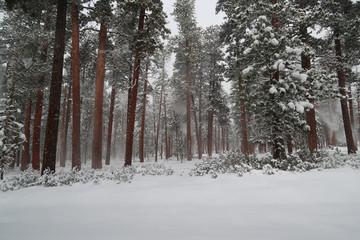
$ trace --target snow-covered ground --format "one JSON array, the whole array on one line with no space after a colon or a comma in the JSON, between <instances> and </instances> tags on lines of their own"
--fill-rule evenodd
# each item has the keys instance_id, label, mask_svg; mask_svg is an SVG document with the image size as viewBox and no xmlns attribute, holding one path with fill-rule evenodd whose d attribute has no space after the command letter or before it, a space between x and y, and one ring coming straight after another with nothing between
<instances>
[{"instance_id":1,"label":"snow-covered ground","mask_svg":"<svg viewBox=\"0 0 360 240\"><path fill-rule=\"evenodd\" d=\"M132 240L136 239L159 240L202 240L240 239L247 240L355 240L360 239L360 171L349 168L298 173L279 172L275 175L269 176L255 171L242 177L234 175L221 175L215 180L209 176L191 177L187 174L193 163L164 163L176 171L172 176L136 176L131 183L103 182L97 185L90 183L50 188L40 187L32 187L14 191L0 192L0 240L7 240L100 240Z\"/></svg>"}]
</instances>

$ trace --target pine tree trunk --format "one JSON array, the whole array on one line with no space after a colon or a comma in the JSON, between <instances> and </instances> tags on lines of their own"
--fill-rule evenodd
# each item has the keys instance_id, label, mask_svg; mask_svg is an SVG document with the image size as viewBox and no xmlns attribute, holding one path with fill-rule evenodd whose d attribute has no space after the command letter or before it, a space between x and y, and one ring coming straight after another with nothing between
<instances>
[{"instance_id":1,"label":"pine tree trunk","mask_svg":"<svg viewBox=\"0 0 360 240\"><path fill-rule=\"evenodd\" d=\"M103 93L104 89L105 67L106 40L107 38L107 27L102 22L100 28L99 43L98 58L97 62L96 85L95 99L94 116L93 143L92 144L92 169L102 169L102 143L103 137L102 139L103 113Z\"/></svg>"},{"instance_id":2,"label":"pine tree trunk","mask_svg":"<svg viewBox=\"0 0 360 240\"><path fill-rule=\"evenodd\" d=\"M149 63L147 63L146 66L146 77L144 82L143 99L142 119L141 126L141 131L139 137L139 158L141 163L145 162L144 161L144 145L145 127L146 108L146 99L147 91L148 73Z\"/></svg>"},{"instance_id":3,"label":"pine tree trunk","mask_svg":"<svg viewBox=\"0 0 360 240\"><path fill-rule=\"evenodd\" d=\"M116 91L115 93L115 87L114 85L112 86L111 97L110 110L109 117L108 130L107 147L106 160L105 164L108 165L110 165L111 145L112 134L113 118L114 107Z\"/></svg>"},{"instance_id":4,"label":"pine tree trunk","mask_svg":"<svg viewBox=\"0 0 360 240\"><path fill-rule=\"evenodd\" d=\"M67 87L65 87L64 92L63 104L62 109L62 116L60 134L60 165L61 167L65 167L64 146L65 138L65 129L66 111L66 105L68 96L66 95L68 94Z\"/></svg>"},{"instance_id":5,"label":"pine tree trunk","mask_svg":"<svg viewBox=\"0 0 360 240\"><path fill-rule=\"evenodd\" d=\"M79 48L79 13L78 6L74 3L71 4L72 8L72 74L73 82L72 80L73 90L73 97L72 136L72 169L81 170L81 156L80 133L80 88L80 71Z\"/></svg>"},{"instance_id":6,"label":"pine tree trunk","mask_svg":"<svg viewBox=\"0 0 360 240\"><path fill-rule=\"evenodd\" d=\"M61 156L62 156L61 162L63 163L63 167L65 167L66 160L67 156L67 146L68 132L70 117L71 113L70 115L71 101L72 103L71 97L71 93L72 87L70 86L69 88L67 101L66 112L65 121L64 138L64 143L62 147L62 152Z\"/></svg>"},{"instance_id":7,"label":"pine tree trunk","mask_svg":"<svg viewBox=\"0 0 360 240\"><path fill-rule=\"evenodd\" d=\"M160 98L159 107L158 118L156 134L155 145L155 162L157 162L158 146L159 130L160 130L161 116L162 100L164 88L164 80L165 80L163 77L162 81L163 80L160 94ZM162 75L164 76L164 74Z\"/></svg>"},{"instance_id":8,"label":"pine tree trunk","mask_svg":"<svg viewBox=\"0 0 360 240\"><path fill-rule=\"evenodd\" d=\"M115 124L114 131L114 137L112 149L112 154L113 158L116 158L117 142L117 134L118 122L120 121L120 117L116 118L116 116L114 113L114 120Z\"/></svg>"},{"instance_id":9,"label":"pine tree trunk","mask_svg":"<svg viewBox=\"0 0 360 240\"><path fill-rule=\"evenodd\" d=\"M52 74L50 90L49 105L48 115L47 120L45 140L43 160L43 166L42 164L41 174L43 174L44 170L48 168L51 172L55 172L56 161L56 157L58 134L58 128L60 104L61 92L63 65L65 45L66 10L67 6L67 0L58 0L57 12L56 27L55 35L54 52Z\"/></svg>"},{"instance_id":10,"label":"pine tree trunk","mask_svg":"<svg viewBox=\"0 0 360 240\"><path fill-rule=\"evenodd\" d=\"M189 41L190 40L186 39L186 54L187 52L186 61L186 76L187 96L187 112L186 116L187 122L187 138L186 142L187 152L187 160L190 161L192 160L192 147L191 128L191 94L190 90L191 88L190 69L190 50Z\"/></svg>"},{"instance_id":11,"label":"pine tree trunk","mask_svg":"<svg viewBox=\"0 0 360 240\"><path fill-rule=\"evenodd\" d=\"M241 99L240 105L242 128L242 135L241 152L244 154L249 154L249 150L247 132L247 120L246 113L245 102L242 100ZM239 88L240 94L243 94L242 81L242 79L240 75L238 80L239 84Z\"/></svg>"},{"instance_id":12,"label":"pine tree trunk","mask_svg":"<svg viewBox=\"0 0 360 240\"><path fill-rule=\"evenodd\" d=\"M132 162L133 141L134 133L135 118L138 87L139 76L141 64L140 54L139 50L136 50L134 64L132 84L130 100L128 104L128 118L126 130L126 138L125 161L125 166L131 166ZM140 12L138 28L139 31L143 30L144 26L145 14L145 8L141 8Z\"/></svg>"},{"instance_id":13,"label":"pine tree trunk","mask_svg":"<svg viewBox=\"0 0 360 240\"><path fill-rule=\"evenodd\" d=\"M193 108L194 121L195 121L196 138L198 151L198 158L201 159L201 153L200 155L201 149L201 141L199 137L199 132L197 118L196 114L195 105L194 97L192 94L191 97Z\"/></svg>"},{"instance_id":14,"label":"pine tree trunk","mask_svg":"<svg viewBox=\"0 0 360 240\"><path fill-rule=\"evenodd\" d=\"M199 135L199 139L200 147L199 154L199 159L202 159L202 155L204 151L204 148L202 142L202 82L200 77L199 79L200 83L199 96L199 131L198 129Z\"/></svg>"},{"instance_id":15,"label":"pine tree trunk","mask_svg":"<svg viewBox=\"0 0 360 240\"><path fill-rule=\"evenodd\" d=\"M165 137L165 158L166 160L169 159L170 156L169 151L170 148L168 138L167 124L167 120L166 103L166 95L164 92L164 119L165 135L164 139Z\"/></svg>"},{"instance_id":16,"label":"pine tree trunk","mask_svg":"<svg viewBox=\"0 0 360 240\"><path fill-rule=\"evenodd\" d=\"M31 112L31 106L32 102L30 96L27 101L27 107L25 123L25 127L24 132L26 140L25 141L23 145L23 149L21 163L21 171L25 171L30 163L30 130Z\"/></svg>"},{"instance_id":17,"label":"pine tree trunk","mask_svg":"<svg viewBox=\"0 0 360 240\"><path fill-rule=\"evenodd\" d=\"M337 71L339 83L339 91L342 96L340 100L342 112L344 126L347 146L348 152L348 154L352 154L356 153L356 146L355 146L352 134L351 124L347 102L346 97L347 99L346 92L346 86L345 75L342 64L343 64L342 52L340 38L338 30L334 29L335 41L335 48L337 60L339 64Z\"/></svg>"},{"instance_id":18,"label":"pine tree trunk","mask_svg":"<svg viewBox=\"0 0 360 240\"><path fill-rule=\"evenodd\" d=\"M313 108L306 112L306 118L307 124L310 128L310 130L308 134L308 144L310 153L312 153L317 150L317 140L316 121L315 108ZM302 63L302 68L305 70L309 70L311 67L311 62L310 57L304 54L303 53L301 57ZM308 41L308 36L307 27L303 25L300 28L300 33L302 37L302 41L305 43L309 42ZM308 100L310 103L314 105L314 99L310 97L309 96ZM311 89L308 90L311 92Z\"/></svg>"},{"instance_id":19,"label":"pine tree trunk","mask_svg":"<svg viewBox=\"0 0 360 240\"><path fill-rule=\"evenodd\" d=\"M208 111L208 127L207 144L207 148L208 156L211 157L212 157L213 144L213 122L214 116L213 109L212 109L214 105L214 100L213 98L215 86L215 80L211 80L210 83L210 91L209 96L210 108Z\"/></svg>"},{"instance_id":20,"label":"pine tree trunk","mask_svg":"<svg viewBox=\"0 0 360 240\"><path fill-rule=\"evenodd\" d=\"M32 168L35 170L40 170L40 150L41 128L42 111L43 103L44 89L45 74L44 74L40 77L39 82L39 88L37 93L35 110L34 121L33 131L32 152ZM48 45L48 41L49 40L45 39L43 41L43 45L42 45L40 58L43 63L46 63L47 59ZM50 11L51 10L47 10L46 13L46 18L44 26L44 32L49 32Z\"/></svg>"}]
</instances>

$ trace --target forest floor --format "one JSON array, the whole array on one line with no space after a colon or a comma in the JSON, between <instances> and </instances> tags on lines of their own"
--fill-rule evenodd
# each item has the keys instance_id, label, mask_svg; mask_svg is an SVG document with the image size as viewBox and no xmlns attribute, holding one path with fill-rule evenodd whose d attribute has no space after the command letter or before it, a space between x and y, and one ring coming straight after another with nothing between
<instances>
[{"instance_id":1,"label":"forest floor","mask_svg":"<svg viewBox=\"0 0 360 240\"><path fill-rule=\"evenodd\" d=\"M98 184L90 183L77 183L71 186L49 187L36 186L8 192L0 192L0 240L7 240L74 240L120 240L181 240L222 240L240 239L249 240L345 240L355 240L360 238L360 172L349 167L319 171L315 170L303 173L278 172L274 175L265 175L260 171L253 171L241 177L231 174L223 174L214 179L209 175L198 177L191 177L188 173L198 160L181 163L174 160L162 163L174 170L172 176L135 176L131 183L123 183L117 184L113 181L104 181Z\"/></svg>"}]
</instances>

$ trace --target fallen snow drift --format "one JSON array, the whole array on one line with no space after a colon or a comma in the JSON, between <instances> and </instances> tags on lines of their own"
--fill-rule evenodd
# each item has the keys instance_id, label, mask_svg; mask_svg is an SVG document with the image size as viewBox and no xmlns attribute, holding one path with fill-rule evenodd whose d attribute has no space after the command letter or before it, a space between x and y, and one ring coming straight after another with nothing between
<instances>
[{"instance_id":1,"label":"fallen snow drift","mask_svg":"<svg viewBox=\"0 0 360 240\"><path fill-rule=\"evenodd\" d=\"M255 171L242 177L224 174L213 180L210 176L198 177L190 177L186 174L179 174L187 170L189 163L183 163L185 170L181 170L181 164L172 176L138 176L130 183L117 184L112 181L106 181L96 185L92 183L83 184L79 183L73 185L52 188L34 187L8 192L0 192L0 239L9 240L55 240L74 239L78 240L119 239L129 240L142 239L170 240L175 239L197 240L204 239L208 240L217 239L282 240L360 239L360 189L358 185L360 181L359 171L348 168L300 173L281 172L271 177Z\"/></svg>"}]
</instances>

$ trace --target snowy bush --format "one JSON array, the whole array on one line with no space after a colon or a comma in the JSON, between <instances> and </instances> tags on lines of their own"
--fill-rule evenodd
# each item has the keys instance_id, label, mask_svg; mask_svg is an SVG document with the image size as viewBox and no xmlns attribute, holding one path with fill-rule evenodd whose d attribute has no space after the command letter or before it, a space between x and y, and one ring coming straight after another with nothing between
<instances>
[{"instance_id":1,"label":"snowy bush","mask_svg":"<svg viewBox=\"0 0 360 240\"><path fill-rule=\"evenodd\" d=\"M327 152L318 152L311 154L305 150L301 150L283 159L273 159L271 156L262 158L258 158L253 155L245 155L238 152L231 152L224 155L220 155L219 158L205 158L202 162L195 164L195 168L190 171L190 176L197 176L210 175L215 179L219 174L228 173L235 173L241 176L245 173L254 170L262 170L264 174L272 175L279 171L304 172L316 169L328 169L337 168L345 166L350 166L355 169L360 169L360 160L357 155L343 155L338 152L331 154Z\"/></svg>"},{"instance_id":2,"label":"snowy bush","mask_svg":"<svg viewBox=\"0 0 360 240\"><path fill-rule=\"evenodd\" d=\"M45 171L42 177L38 171L30 170L7 176L5 180L0 181L0 190L2 191L15 190L28 187L35 186L53 187L66 185L70 186L76 183L84 183L93 182L94 184L98 184L102 181L114 181L118 183L131 182L135 175L164 175L166 176L171 175L175 172L171 169L166 167L162 164L143 164L135 166L125 167L117 169L100 169L102 170L87 169L78 171L74 170L63 170L53 173Z\"/></svg>"},{"instance_id":3,"label":"snowy bush","mask_svg":"<svg viewBox=\"0 0 360 240\"><path fill-rule=\"evenodd\" d=\"M149 175L164 175L168 176L173 174L175 172L171 169L164 166L166 165L160 164L141 164L136 167L136 173L142 175L142 176Z\"/></svg>"},{"instance_id":4,"label":"snowy bush","mask_svg":"<svg viewBox=\"0 0 360 240\"><path fill-rule=\"evenodd\" d=\"M248 172L252 170L254 165L257 165L251 163L256 162L256 157L247 155L240 154L235 152L230 152L219 156L219 158L206 158L200 163L195 164L195 168L190 171L189 176L202 176L208 174L215 178L216 178L218 173L238 173L240 177L243 173Z\"/></svg>"}]
</instances>

